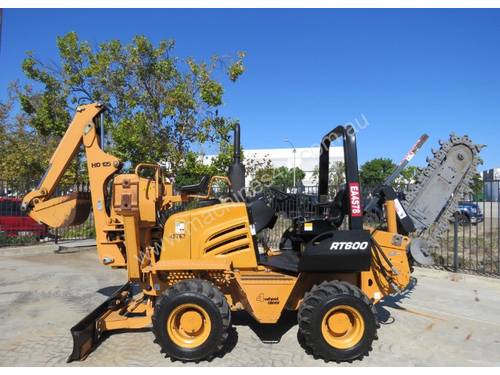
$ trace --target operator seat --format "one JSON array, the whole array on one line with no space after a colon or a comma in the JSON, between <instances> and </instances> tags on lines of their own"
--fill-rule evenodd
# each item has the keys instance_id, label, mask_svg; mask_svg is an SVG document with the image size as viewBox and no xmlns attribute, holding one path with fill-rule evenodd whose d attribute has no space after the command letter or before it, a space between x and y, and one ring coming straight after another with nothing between
<instances>
[{"instance_id":1,"label":"operator seat","mask_svg":"<svg viewBox=\"0 0 500 375\"><path fill-rule=\"evenodd\" d=\"M195 195L198 194L206 194L210 180L210 176L206 175L203 175L200 181L196 184L186 185L179 188L179 191L183 194ZM208 198L204 199L198 199L194 208L208 207L209 206L221 203L220 199L216 198Z\"/></svg>"},{"instance_id":2,"label":"operator seat","mask_svg":"<svg viewBox=\"0 0 500 375\"><path fill-rule=\"evenodd\" d=\"M180 187L179 190L182 194L199 194L206 191L208 189L208 185L210 181L210 177L207 175L203 175L199 183L195 184L187 185Z\"/></svg>"},{"instance_id":3,"label":"operator seat","mask_svg":"<svg viewBox=\"0 0 500 375\"><path fill-rule=\"evenodd\" d=\"M301 256L301 252L292 243L307 243L324 231L328 232L336 229L341 226L348 211L349 207L347 186L343 186L338 192L333 200L316 206L328 210L328 217L326 220L322 217L309 218L306 221L314 223L315 232L303 232L298 236L288 231L284 233L280 246L281 253L273 256L260 255L260 264L274 268L287 273L295 274L299 274L299 264Z\"/></svg>"},{"instance_id":4,"label":"operator seat","mask_svg":"<svg viewBox=\"0 0 500 375\"><path fill-rule=\"evenodd\" d=\"M348 215L349 210L348 193L347 188L344 184L339 190L332 201L329 206L329 220L338 228L341 226L346 215Z\"/></svg>"}]
</instances>

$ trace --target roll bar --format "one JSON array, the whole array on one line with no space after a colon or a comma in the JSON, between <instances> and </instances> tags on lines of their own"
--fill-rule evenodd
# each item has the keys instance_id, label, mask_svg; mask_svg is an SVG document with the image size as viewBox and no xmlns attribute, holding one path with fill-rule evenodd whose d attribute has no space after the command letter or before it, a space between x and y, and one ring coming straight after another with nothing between
<instances>
[{"instance_id":1,"label":"roll bar","mask_svg":"<svg viewBox=\"0 0 500 375\"><path fill-rule=\"evenodd\" d=\"M363 229L363 220L362 197L359 174L355 129L351 125L345 126L339 125L324 136L321 142L320 156L319 161L319 183L318 194L320 203L325 203L328 201L329 175L329 151L332 142L341 137L343 138L344 161L345 165L346 185L348 196L349 205L348 209L349 217L349 229Z\"/></svg>"}]
</instances>

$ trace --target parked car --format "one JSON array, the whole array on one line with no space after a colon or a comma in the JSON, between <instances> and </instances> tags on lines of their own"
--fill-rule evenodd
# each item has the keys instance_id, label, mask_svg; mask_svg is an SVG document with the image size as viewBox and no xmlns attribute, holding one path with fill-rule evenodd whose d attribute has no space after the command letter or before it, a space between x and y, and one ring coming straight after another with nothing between
<instances>
[{"instance_id":1,"label":"parked car","mask_svg":"<svg viewBox=\"0 0 500 375\"><path fill-rule=\"evenodd\" d=\"M476 224L484 221L484 216L478 204L473 202L459 202L458 210L460 214L459 217L459 224L462 225Z\"/></svg>"},{"instance_id":2,"label":"parked car","mask_svg":"<svg viewBox=\"0 0 500 375\"><path fill-rule=\"evenodd\" d=\"M38 238L43 238L47 236L47 226L38 223L21 211L21 199L13 197L0 197L0 232L9 237L22 236L34 236Z\"/></svg>"}]
</instances>

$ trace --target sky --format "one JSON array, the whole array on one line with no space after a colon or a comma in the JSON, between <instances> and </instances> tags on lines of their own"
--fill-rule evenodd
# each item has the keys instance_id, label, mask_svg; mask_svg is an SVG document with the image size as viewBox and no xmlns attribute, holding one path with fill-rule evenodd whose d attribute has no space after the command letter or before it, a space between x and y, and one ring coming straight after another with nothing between
<instances>
[{"instance_id":1,"label":"sky","mask_svg":"<svg viewBox=\"0 0 500 375\"><path fill-rule=\"evenodd\" d=\"M238 51L246 51L245 74L235 83L225 82L224 104L221 113L239 120L242 128L242 144L245 149L290 147L283 139L288 139L297 147L309 147L318 144L323 136L337 125L349 123L362 127L357 134L360 164L375 157L386 157L399 161L422 133L428 133L430 139L414 161L414 165L423 165L431 147L438 148L438 139L446 139L451 132L469 135L475 142L488 145L481 154L486 164L480 169L500 167L500 29L500 10L384 10L302 10L168 10L91 10L25 10L5 9L4 13L0 58L0 99L5 98L9 82L15 79L25 80L20 67L27 51L33 51L42 62L57 61L56 37L75 30L81 38L95 44L110 39L119 39L127 43L137 34L147 35L153 42L172 38L176 40L175 54L179 56L207 59L213 54L233 55Z\"/></svg>"}]
</instances>

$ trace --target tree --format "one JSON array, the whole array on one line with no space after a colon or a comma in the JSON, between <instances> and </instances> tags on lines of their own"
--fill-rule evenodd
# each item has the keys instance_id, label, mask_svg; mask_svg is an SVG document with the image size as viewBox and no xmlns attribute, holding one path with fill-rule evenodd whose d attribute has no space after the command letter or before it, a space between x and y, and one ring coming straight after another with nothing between
<instances>
[{"instance_id":1,"label":"tree","mask_svg":"<svg viewBox=\"0 0 500 375\"><path fill-rule=\"evenodd\" d=\"M248 155L244 152L242 152L244 157L243 162L244 160L246 176L255 179L255 175L259 170L264 169L268 170L268 169L272 168L272 162L269 158L269 154L264 155L264 157L260 157L258 158L254 155Z\"/></svg>"},{"instance_id":2,"label":"tree","mask_svg":"<svg viewBox=\"0 0 500 375\"><path fill-rule=\"evenodd\" d=\"M61 64L57 66L40 62L31 51L23 62L23 70L26 76L42 88L39 92L25 86L20 99L22 108L28 116L29 125L41 135L60 136L64 133L73 111L80 101L102 101L109 109L106 120L107 131L111 134L111 151L117 156L134 164L141 162L168 161L174 174L192 163L191 147L195 144L213 143L217 145L226 140L235 122L219 114L224 92L222 84L216 77L219 72L224 72L233 83L244 73L244 53L240 52L234 57L213 56L209 63L191 58L182 59L174 56L174 40L162 40L155 46L146 36L136 36L130 44L123 44L118 40L102 42L97 47L80 39L74 31L56 39Z\"/></svg>"},{"instance_id":3,"label":"tree","mask_svg":"<svg viewBox=\"0 0 500 375\"><path fill-rule=\"evenodd\" d=\"M329 169L329 195L334 196L341 185L345 183L346 176L345 175L345 166L344 162L337 161L339 162L334 162L330 164ZM313 171L312 180L314 184L319 184L319 167L316 165Z\"/></svg>"},{"instance_id":4,"label":"tree","mask_svg":"<svg viewBox=\"0 0 500 375\"><path fill-rule=\"evenodd\" d=\"M3 155L0 159L0 179L9 181L19 186L26 184L26 188L32 188L33 183L39 180L45 172L49 161L58 143L59 138L55 136L41 134L35 129L29 126L29 120L26 114L22 113L14 113L15 104L19 99L20 88L18 82L14 82L9 85L8 92L8 97L6 101L0 104L0 145ZM87 173L81 169L81 162L77 159L71 163L69 169L62 178L61 184L71 184L80 179L81 175Z\"/></svg>"},{"instance_id":5,"label":"tree","mask_svg":"<svg viewBox=\"0 0 500 375\"><path fill-rule=\"evenodd\" d=\"M183 164L179 169L175 177L175 185L179 187L181 186L194 184L198 183L203 175L210 175L210 176L218 174L217 168L210 164L205 164L199 154L193 152L189 152L186 157Z\"/></svg>"},{"instance_id":6,"label":"tree","mask_svg":"<svg viewBox=\"0 0 500 375\"><path fill-rule=\"evenodd\" d=\"M203 155L193 152L188 153L182 165L179 169L175 177L175 185L179 187L186 185L195 184L199 182L203 175L213 176L217 175L226 177L229 167L233 161L232 154L233 147L224 142L220 147L220 152L208 163L203 161Z\"/></svg>"},{"instance_id":7,"label":"tree","mask_svg":"<svg viewBox=\"0 0 500 375\"><path fill-rule=\"evenodd\" d=\"M189 153L184 163L181 167L176 175L175 182L176 186L181 186L198 183L203 175L215 176L213 175L226 176L229 168L233 161L233 153L234 149L233 145L228 142L221 142L219 149L219 153L208 162L203 160L203 155L192 152ZM254 176L256 171L265 168L271 167L271 162L268 158L258 159L251 156L253 155L246 155L243 148L241 154L245 168L246 176Z\"/></svg>"},{"instance_id":8,"label":"tree","mask_svg":"<svg viewBox=\"0 0 500 375\"><path fill-rule=\"evenodd\" d=\"M256 170L255 175L253 179L251 184L252 188L273 187L280 190L285 191L289 188L294 187L293 182L293 168L288 168L283 166L275 168L271 166L267 166L267 167ZM296 167L295 170L296 185L305 178L305 173L300 168Z\"/></svg>"},{"instance_id":9,"label":"tree","mask_svg":"<svg viewBox=\"0 0 500 375\"><path fill-rule=\"evenodd\" d=\"M411 184L415 183L417 176L421 173L421 169L415 166L409 166L402 170L400 174L396 179L393 185L399 190L406 190L407 187Z\"/></svg>"},{"instance_id":10,"label":"tree","mask_svg":"<svg viewBox=\"0 0 500 375\"><path fill-rule=\"evenodd\" d=\"M472 199L476 201L480 201L484 200L484 182L480 173L475 173L470 184L470 188L472 191Z\"/></svg>"},{"instance_id":11,"label":"tree","mask_svg":"<svg viewBox=\"0 0 500 375\"><path fill-rule=\"evenodd\" d=\"M47 148L51 148L51 144L50 140L44 139L39 139L30 129L26 127L26 118L21 114L14 114L13 109L17 98L18 88L17 82L13 82L8 89L8 96L6 101L0 103L0 148L2 151L2 158L0 158L0 179L19 183L23 183L31 181L42 175L49 157L46 152Z\"/></svg>"},{"instance_id":12,"label":"tree","mask_svg":"<svg viewBox=\"0 0 500 375\"><path fill-rule=\"evenodd\" d=\"M414 183L418 175L421 171L421 169L415 166L409 166L402 170L400 177L404 180L403 182L407 184Z\"/></svg>"},{"instance_id":13,"label":"tree","mask_svg":"<svg viewBox=\"0 0 500 375\"><path fill-rule=\"evenodd\" d=\"M393 172L396 166L391 159L385 158L375 158L363 164L360 169L360 177L362 185L366 188L372 188L377 186L383 183L386 178Z\"/></svg>"}]
</instances>

